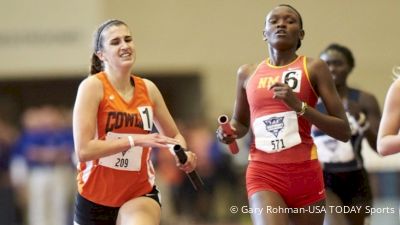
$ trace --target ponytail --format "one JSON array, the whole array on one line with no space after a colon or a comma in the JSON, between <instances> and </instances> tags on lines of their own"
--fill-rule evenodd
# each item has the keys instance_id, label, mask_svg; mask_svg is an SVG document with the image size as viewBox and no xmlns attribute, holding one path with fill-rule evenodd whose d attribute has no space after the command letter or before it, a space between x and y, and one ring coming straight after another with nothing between
<instances>
[{"instance_id":1,"label":"ponytail","mask_svg":"<svg viewBox=\"0 0 400 225\"><path fill-rule=\"evenodd\" d=\"M91 61L90 74L91 75L96 74L102 71L103 71L103 66L102 62L94 52L92 55Z\"/></svg>"}]
</instances>

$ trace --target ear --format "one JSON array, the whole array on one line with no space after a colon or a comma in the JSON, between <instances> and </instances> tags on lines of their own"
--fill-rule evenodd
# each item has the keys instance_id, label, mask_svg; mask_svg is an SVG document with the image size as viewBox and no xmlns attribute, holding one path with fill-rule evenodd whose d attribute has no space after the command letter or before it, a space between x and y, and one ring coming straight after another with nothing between
<instances>
[{"instance_id":1,"label":"ear","mask_svg":"<svg viewBox=\"0 0 400 225\"><path fill-rule=\"evenodd\" d=\"M264 29L263 32L263 40L266 41L268 40L266 35L266 31Z\"/></svg>"},{"instance_id":2,"label":"ear","mask_svg":"<svg viewBox=\"0 0 400 225\"><path fill-rule=\"evenodd\" d=\"M104 59L103 52L101 51L97 51L96 54L98 58L102 61L104 61Z\"/></svg>"},{"instance_id":3,"label":"ear","mask_svg":"<svg viewBox=\"0 0 400 225\"><path fill-rule=\"evenodd\" d=\"M299 36L300 40L303 40L305 35L305 32L302 28L299 33Z\"/></svg>"}]
</instances>

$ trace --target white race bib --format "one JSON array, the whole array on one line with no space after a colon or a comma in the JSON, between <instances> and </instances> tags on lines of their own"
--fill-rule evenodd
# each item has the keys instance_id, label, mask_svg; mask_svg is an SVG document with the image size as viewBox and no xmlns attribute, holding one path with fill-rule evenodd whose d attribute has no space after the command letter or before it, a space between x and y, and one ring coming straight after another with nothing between
<instances>
[{"instance_id":1,"label":"white race bib","mask_svg":"<svg viewBox=\"0 0 400 225\"><path fill-rule=\"evenodd\" d=\"M143 107L138 107L138 110L141 116L143 123L143 129L147 131L152 131L153 119L153 112L152 107L148 106L141 106Z\"/></svg>"},{"instance_id":2,"label":"white race bib","mask_svg":"<svg viewBox=\"0 0 400 225\"><path fill-rule=\"evenodd\" d=\"M322 135L320 136L314 137L314 142L317 147L317 149L318 157L319 161L326 163L336 163L340 162L341 163L348 162L354 159L355 157L352 145L351 146L351 141L346 142L342 142L335 139L327 135Z\"/></svg>"},{"instance_id":3,"label":"white race bib","mask_svg":"<svg viewBox=\"0 0 400 225\"><path fill-rule=\"evenodd\" d=\"M141 160L143 152L143 148L140 146L133 146L135 147L129 149L126 151L117 153L106 157L100 158L99 163L100 165L114 169L118 170L133 171L140 171L141 167ZM135 139L135 134L124 134L118 133L108 132L106 136L106 140L112 140L119 139L123 137L131 136Z\"/></svg>"},{"instance_id":4,"label":"white race bib","mask_svg":"<svg viewBox=\"0 0 400 225\"><path fill-rule=\"evenodd\" d=\"M298 124L298 117L294 111L289 111L263 116L255 119L253 123L253 130L255 138L255 144L257 149L270 153L278 152L284 150L301 143L301 138L299 133Z\"/></svg>"}]
</instances>

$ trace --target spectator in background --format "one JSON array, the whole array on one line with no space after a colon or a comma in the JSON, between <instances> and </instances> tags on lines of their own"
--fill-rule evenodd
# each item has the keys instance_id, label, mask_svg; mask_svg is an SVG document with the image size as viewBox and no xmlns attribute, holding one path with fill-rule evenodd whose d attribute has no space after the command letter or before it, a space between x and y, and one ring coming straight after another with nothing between
<instances>
[{"instance_id":1,"label":"spectator in background","mask_svg":"<svg viewBox=\"0 0 400 225\"><path fill-rule=\"evenodd\" d=\"M22 168L23 164L19 163L15 164L13 169L18 172L13 172L17 184L24 184L24 178L23 173L27 175L26 179L27 203L27 220L29 225L52 225L56 224L65 225L70 221L73 185L74 169L72 162L73 146L72 132L70 122L59 109L53 106L40 106L42 107L31 108L25 111L22 119L23 131L17 143L13 157L15 162L25 162L28 169L24 172Z\"/></svg>"},{"instance_id":2,"label":"spectator in background","mask_svg":"<svg viewBox=\"0 0 400 225\"><path fill-rule=\"evenodd\" d=\"M214 137L203 121L194 120L186 124L185 135L187 142L188 149L197 154L197 172L203 180L205 188L205 191L198 192L194 191L189 179L184 179L182 183L175 191L175 200L184 199L177 202L180 215L188 215L197 222L208 222L213 220L215 210L213 210L214 204L210 201L212 201L216 183L215 177L216 167L215 163L211 157L211 145Z\"/></svg>"},{"instance_id":3,"label":"spectator in background","mask_svg":"<svg viewBox=\"0 0 400 225\"><path fill-rule=\"evenodd\" d=\"M198 118L185 123L184 128L184 136L187 142L188 149L197 154L197 171L204 183L204 190L199 192L194 191L192 186L190 180L186 178L182 179L180 183L172 188L173 195L178 215L185 217L190 220L188 223L196 222L201 223L214 222L218 219L219 221L224 218L218 218L218 206L225 204L227 208L228 203L227 199L219 198L218 194L222 191L224 196L228 197L230 193L234 188L237 183L237 176L233 167L230 153L227 153L215 139L212 131L207 125L204 119ZM228 188L221 186L227 184Z\"/></svg>"},{"instance_id":4,"label":"spectator in background","mask_svg":"<svg viewBox=\"0 0 400 225\"><path fill-rule=\"evenodd\" d=\"M17 200L15 193L11 184L10 175L10 164L11 150L18 135L16 127L11 124L6 120L7 116L0 113L0 203L0 225L15 225L20 222L17 217L18 212L17 211L18 207Z\"/></svg>"}]
</instances>

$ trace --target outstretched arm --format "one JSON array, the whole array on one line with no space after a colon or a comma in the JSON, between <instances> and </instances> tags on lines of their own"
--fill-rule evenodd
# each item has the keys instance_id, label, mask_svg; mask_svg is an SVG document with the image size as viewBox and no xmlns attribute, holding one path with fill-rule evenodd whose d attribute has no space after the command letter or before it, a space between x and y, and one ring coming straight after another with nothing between
<instances>
[{"instance_id":1,"label":"outstretched arm","mask_svg":"<svg viewBox=\"0 0 400 225\"><path fill-rule=\"evenodd\" d=\"M154 110L154 122L158 130L161 134L174 139L174 140L178 140L176 144L178 144L185 149L187 149L187 144L184 138L180 132L166 105L161 93L155 84L149 80L144 79L145 83L149 93L151 99L155 105ZM187 151L186 154L188 158L185 164L183 165L178 164L181 169L188 173L194 170L196 166L196 156L192 151Z\"/></svg>"},{"instance_id":2,"label":"outstretched arm","mask_svg":"<svg viewBox=\"0 0 400 225\"><path fill-rule=\"evenodd\" d=\"M100 140L97 136L97 115L100 102L103 97L103 87L101 81L93 76L84 80L79 87L73 112L73 130L75 149L79 161L83 162L96 159L115 154L116 153L128 150L132 146L128 137L114 140ZM157 134L145 134L141 135L135 135L134 145L146 147L168 147L168 144L174 144L178 142L175 139Z\"/></svg>"}]
</instances>

